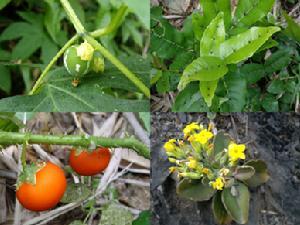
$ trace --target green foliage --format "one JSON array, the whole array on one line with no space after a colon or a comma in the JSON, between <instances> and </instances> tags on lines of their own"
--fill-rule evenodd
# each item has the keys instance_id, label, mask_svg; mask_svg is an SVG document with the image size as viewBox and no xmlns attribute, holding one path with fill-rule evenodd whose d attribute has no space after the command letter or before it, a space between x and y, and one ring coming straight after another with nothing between
<instances>
[{"instance_id":1,"label":"green foliage","mask_svg":"<svg viewBox=\"0 0 300 225\"><path fill-rule=\"evenodd\" d=\"M67 188L62 199L61 198L61 202L65 203L69 203L77 201L81 199L84 199L88 197L92 193L90 189L85 185L83 184L76 184L72 183L67 185Z\"/></svg>"},{"instance_id":2,"label":"green foliage","mask_svg":"<svg viewBox=\"0 0 300 225\"><path fill-rule=\"evenodd\" d=\"M144 100L142 94L125 79L116 76L125 76L118 71L109 69L103 76L105 80L101 81L101 75L90 72L87 85L80 83L83 87L79 89L73 89L68 75L64 72L56 77L52 76L60 66L63 60L57 59L58 68L52 65L53 71L47 79L43 80L44 84L33 96L14 96L28 93L32 94L31 88L43 69L74 34L73 24L67 20L67 15L60 2L47 0L42 2L26 0L22 4L12 1L10 5L8 1L1 1L0 6L5 16L1 17L2 28L0 35L0 73L0 98L7 97L0 101L3 107L8 111L54 110L72 111L101 110L109 111L120 110L131 111L131 102L134 111L147 111L150 105ZM136 4L131 1L124 0L130 9L125 8L123 16L117 24L110 24L119 12L119 7L124 6L121 1L113 1L109 0L86 2L81 2L77 0L69 0L71 6L82 23L89 32L102 28L107 29L110 33L100 37L101 43L115 56L122 59L125 66L130 67L127 62L132 63L130 60L140 54L144 48L148 34L146 29L149 28L149 17L146 12L149 16L149 5L146 1L141 4ZM144 71L149 68L149 60L147 66L139 60L135 62L145 67L140 71L136 71L147 85L149 82ZM14 77L14 83L12 86L12 77ZM114 85L120 80L120 85ZM98 66L97 72L102 71ZM113 77L110 83L109 76ZM110 25L109 30L105 25ZM93 83L91 77L95 78ZM102 64L99 60L98 65Z\"/></svg>"},{"instance_id":3,"label":"green foliage","mask_svg":"<svg viewBox=\"0 0 300 225\"><path fill-rule=\"evenodd\" d=\"M232 219L227 212L222 202L222 197L221 192L217 192L215 196L213 198L212 207L215 219L218 224L222 225L226 225L231 223Z\"/></svg>"},{"instance_id":4,"label":"green foliage","mask_svg":"<svg viewBox=\"0 0 300 225\"><path fill-rule=\"evenodd\" d=\"M228 213L233 220L240 224L246 224L248 220L250 194L247 186L242 183L238 182L234 186L227 188L226 187L222 193L222 201Z\"/></svg>"},{"instance_id":5,"label":"green foliage","mask_svg":"<svg viewBox=\"0 0 300 225\"><path fill-rule=\"evenodd\" d=\"M300 49L297 40L299 25L290 17L284 13L287 26L281 24L280 18L274 17L270 12L275 0L239 0L236 10L232 13L230 1L200 1L201 12L195 11L186 19L182 29L177 29L161 16L162 12L159 7L152 8L151 30L152 34L151 41L151 48L153 65L159 72L155 73L154 79L152 84L157 92L161 94L175 91L173 87L177 84L179 92L176 97L172 110L193 112L208 111L232 112L249 111L293 111L299 95L299 75ZM212 70L211 65L216 66L219 62L224 72ZM215 62L210 64L202 57L214 57ZM198 82L198 91L194 84ZM204 70L205 64L208 70ZM206 106L202 107L204 102Z\"/></svg>"},{"instance_id":6,"label":"green foliage","mask_svg":"<svg viewBox=\"0 0 300 225\"><path fill-rule=\"evenodd\" d=\"M290 37L294 39L300 43L300 25L295 22L284 10L283 13L285 19L287 23L287 28L285 29L285 33Z\"/></svg>"},{"instance_id":7,"label":"green foliage","mask_svg":"<svg viewBox=\"0 0 300 225\"><path fill-rule=\"evenodd\" d=\"M105 207L103 207L101 217L101 225L131 225L133 221L133 217L129 210L126 209L115 203L111 203Z\"/></svg>"},{"instance_id":8,"label":"green foliage","mask_svg":"<svg viewBox=\"0 0 300 225\"><path fill-rule=\"evenodd\" d=\"M149 101L141 99L135 100L125 96L128 91L133 92L138 92L137 88L127 79L124 76L116 67L109 63L107 63L105 74L90 73L85 76L78 87L73 87L71 83L74 77L70 75L64 68L57 68L49 73L48 78L37 94L30 96L19 96L7 98L0 100L0 111L45 111L49 112L56 111L105 111L109 112L114 111L130 111L135 112L144 111L148 111ZM138 73L143 81L147 84L149 77L149 63L144 59L140 57L131 57L123 60L132 71ZM118 90L118 92L123 93L122 96L116 94L115 90Z\"/></svg>"},{"instance_id":9,"label":"green foliage","mask_svg":"<svg viewBox=\"0 0 300 225\"><path fill-rule=\"evenodd\" d=\"M216 192L209 184L202 180L196 180L184 179L180 181L177 186L177 194L182 197L185 198L195 201L205 201L211 199L212 197L215 193Z\"/></svg>"},{"instance_id":10,"label":"green foliage","mask_svg":"<svg viewBox=\"0 0 300 225\"><path fill-rule=\"evenodd\" d=\"M248 186L252 187L256 187L268 181L269 177L268 173L267 172L267 166L265 162L261 160L249 160L245 165L249 166L255 169L255 171L254 175L250 177L251 178L245 180L245 182Z\"/></svg>"},{"instance_id":11,"label":"green foliage","mask_svg":"<svg viewBox=\"0 0 300 225\"><path fill-rule=\"evenodd\" d=\"M150 112L139 112L139 116L143 122L144 126L148 132L149 133L150 133L151 127L151 122L150 124L151 117Z\"/></svg>"},{"instance_id":12,"label":"green foliage","mask_svg":"<svg viewBox=\"0 0 300 225\"><path fill-rule=\"evenodd\" d=\"M23 125L21 121L16 117L14 113L5 112L1 112L0 115L0 130L2 131L15 132L19 131L19 129L23 127Z\"/></svg>"}]
</instances>

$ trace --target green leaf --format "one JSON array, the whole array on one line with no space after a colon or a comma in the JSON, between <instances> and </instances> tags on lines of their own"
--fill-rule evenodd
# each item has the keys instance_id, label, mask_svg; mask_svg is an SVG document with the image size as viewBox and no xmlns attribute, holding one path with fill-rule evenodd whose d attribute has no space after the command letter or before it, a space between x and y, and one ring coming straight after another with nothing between
<instances>
[{"instance_id":1,"label":"green leaf","mask_svg":"<svg viewBox=\"0 0 300 225\"><path fill-rule=\"evenodd\" d=\"M58 48L57 45L52 42L48 37L49 36L44 35L43 38L41 48L41 57L42 61L46 64L48 64L51 60L56 54L58 52Z\"/></svg>"},{"instance_id":2,"label":"green leaf","mask_svg":"<svg viewBox=\"0 0 300 225\"><path fill-rule=\"evenodd\" d=\"M24 36L18 43L15 47L12 52L12 58L15 59L25 59L30 57L33 53L39 49L42 43L42 38L39 34L38 36L33 35L31 36Z\"/></svg>"},{"instance_id":3,"label":"green leaf","mask_svg":"<svg viewBox=\"0 0 300 225\"><path fill-rule=\"evenodd\" d=\"M278 101L275 96L272 95L272 94L269 94L265 95L263 99L261 105L262 103L263 108L268 112L278 112L279 110L279 106Z\"/></svg>"},{"instance_id":4,"label":"green leaf","mask_svg":"<svg viewBox=\"0 0 300 225\"><path fill-rule=\"evenodd\" d=\"M289 65L292 60L292 56L291 58L292 53L291 49L287 47L283 49L280 49L272 54L266 61L265 64L265 70L268 75L270 75L275 72L277 72L285 68Z\"/></svg>"},{"instance_id":5,"label":"green leaf","mask_svg":"<svg viewBox=\"0 0 300 225\"><path fill-rule=\"evenodd\" d=\"M10 72L5 66L1 65L0 66L0 90L2 90L8 94L10 93L11 89L11 76Z\"/></svg>"},{"instance_id":6,"label":"green leaf","mask_svg":"<svg viewBox=\"0 0 300 225\"><path fill-rule=\"evenodd\" d=\"M213 211L214 215L214 217L216 221L219 225L226 225L231 223L232 219L228 214L222 202L221 196L221 192L217 192L213 199L212 206Z\"/></svg>"},{"instance_id":7,"label":"green leaf","mask_svg":"<svg viewBox=\"0 0 300 225\"><path fill-rule=\"evenodd\" d=\"M216 5L214 0L200 0L200 4L202 8L204 17L206 17L210 22L217 14L217 10Z\"/></svg>"},{"instance_id":8,"label":"green leaf","mask_svg":"<svg viewBox=\"0 0 300 225\"><path fill-rule=\"evenodd\" d=\"M225 77L224 81L226 85L227 89L227 95L228 101L224 102L222 106L222 111L229 112L239 112L243 111L243 109L246 103L247 87L247 83L245 78L242 74L236 73L230 73L225 76Z\"/></svg>"},{"instance_id":9,"label":"green leaf","mask_svg":"<svg viewBox=\"0 0 300 225\"><path fill-rule=\"evenodd\" d=\"M146 29L150 29L150 0L142 0L144 1L136 0L123 0L124 3L128 5L129 9L133 11L137 16L142 23Z\"/></svg>"},{"instance_id":10,"label":"green leaf","mask_svg":"<svg viewBox=\"0 0 300 225\"><path fill-rule=\"evenodd\" d=\"M281 29L278 27L253 27L247 31L232 37L224 42L220 46L220 56L225 59L227 64L235 64L246 59L250 57L269 39L274 33L279 31Z\"/></svg>"},{"instance_id":11,"label":"green leaf","mask_svg":"<svg viewBox=\"0 0 300 225\"><path fill-rule=\"evenodd\" d=\"M172 111L177 112L205 112L209 111L209 110L201 95L200 95L198 83L194 82L187 85L187 86L184 90L180 92L177 96L174 105L173 103Z\"/></svg>"},{"instance_id":12,"label":"green leaf","mask_svg":"<svg viewBox=\"0 0 300 225\"><path fill-rule=\"evenodd\" d=\"M243 25L249 26L253 24L261 19L271 10L275 0L239 0L235 15L235 21L238 26L240 26L239 23Z\"/></svg>"},{"instance_id":13,"label":"green leaf","mask_svg":"<svg viewBox=\"0 0 300 225\"><path fill-rule=\"evenodd\" d=\"M0 10L1 10L8 5L11 1L12 0L0 0Z\"/></svg>"},{"instance_id":14,"label":"green leaf","mask_svg":"<svg viewBox=\"0 0 300 225\"><path fill-rule=\"evenodd\" d=\"M254 174L255 172L254 168L250 166L238 166L236 169L235 174L234 172L234 177L239 180L243 180L242 181L250 179Z\"/></svg>"},{"instance_id":15,"label":"green leaf","mask_svg":"<svg viewBox=\"0 0 300 225\"><path fill-rule=\"evenodd\" d=\"M255 174L249 179L245 181L244 181L248 186L252 187L256 187L262 184L267 182L269 178L269 176L267 172L267 166L265 162L261 160L249 160L245 165L253 167L255 170Z\"/></svg>"},{"instance_id":16,"label":"green leaf","mask_svg":"<svg viewBox=\"0 0 300 225\"><path fill-rule=\"evenodd\" d=\"M132 225L150 225L151 216L151 212L148 210L144 211L142 211L139 215L137 219L133 221Z\"/></svg>"},{"instance_id":17,"label":"green leaf","mask_svg":"<svg viewBox=\"0 0 300 225\"><path fill-rule=\"evenodd\" d=\"M67 185L67 188L62 199L61 200L62 203L69 203L84 199L85 199L89 196L90 196L92 192L91 191L86 185L82 184L77 184L71 183Z\"/></svg>"},{"instance_id":18,"label":"green leaf","mask_svg":"<svg viewBox=\"0 0 300 225\"><path fill-rule=\"evenodd\" d=\"M213 81L201 81L200 84L200 92L203 97L205 101L209 108L212 104L212 101L214 97L216 89L217 89L218 84L219 80L215 80Z\"/></svg>"},{"instance_id":19,"label":"green leaf","mask_svg":"<svg viewBox=\"0 0 300 225\"><path fill-rule=\"evenodd\" d=\"M193 13L192 16L192 24L194 33L197 40L201 41L203 33L206 27L209 22L209 20L205 17L199 13Z\"/></svg>"},{"instance_id":20,"label":"green leaf","mask_svg":"<svg viewBox=\"0 0 300 225\"><path fill-rule=\"evenodd\" d=\"M248 189L247 186L242 183L238 182L236 182L238 183L230 188L225 188L222 192L222 201L228 213L233 219L235 221L240 224L246 224L248 220L250 194Z\"/></svg>"},{"instance_id":21,"label":"green leaf","mask_svg":"<svg viewBox=\"0 0 300 225\"><path fill-rule=\"evenodd\" d=\"M293 20L284 10L283 13L283 14L288 25L284 32L290 37L299 42L300 42L300 25Z\"/></svg>"},{"instance_id":22,"label":"green leaf","mask_svg":"<svg viewBox=\"0 0 300 225\"><path fill-rule=\"evenodd\" d=\"M224 152L225 147L227 149L229 144L231 140L230 136L226 133L223 131L219 131L215 137L214 138L214 143L213 141L214 145L213 144L214 148L214 155L216 155L221 152Z\"/></svg>"},{"instance_id":23,"label":"green leaf","mask_svg":"<svg viewBox=\"0 0 300 225\"><path fill-rule=\"evenodd\" d=\"M221 12L215 17L207 27L203 34L200 44L200 55L203 56L219 56L219 51L217 51L217 50L222 42L224 42L225 38L225 34L224 21L223 16L224 18L224 13Z\"/></svg>"},{"instance_id":24,"label":"green leaf","mask_svg":"<svg viewBox=\"0 0 300 225\"><path fill-rule=\"evenodd\" d=\"M197 201L204 201L208 200L214 195L215 191L209 184L205 184L201 181L203 180L198 180L182 179L178 184L176 189L179 196L190 200Z\"/></svg>"},{"instance_id":25,"label":"green leaf","mask_svg":"<svg viewBox=\"0 0 300 225\"><path fill-rule=\"evenodd\" d=\"M216 80L220 78L225 75L228 71L228 69L224 62L224 61L217 57L210 57L206 56L204 57L200 57L192 62L191 64L186 67L184 71L180 81L178 87L179 90L183 90L186 86L189 83L193 81L211 81Z\"/></svg>"},{"instance_id":26,"label":"green leaf","mask_svg":"<svg viewBox=\"0 0 300 225\"><path fill-rule=\"evenodd\" d=\"M151 120L150 116L150 112L139 112L139 116L142 120L147 131L150 132L151 129L150 118Z\"/></svg>"},{"instance_id":27,"label":"green leaf","mask_svg":"<svg viewBox=\"0 0 300 225\"><path fill-rule=\"evenodd\" d=\"M261 64L256 64L252 63L254 64L247 64L243 65L240 69L241 75L242 73L247 80L247 83L252 84L253 84L260 80L261 79L266 76L265 70L264 68L265 66Z\"/></svg>"},{"instance_id":28,"label":"green leaf","mask_svg":"<svg viewBox=\"0 0 300 225\"><path fill-rule=\"evenodd\" d=\"M217 0L218 11L220 11L224 12L224 21L226 31L229 27L230 27L232 18L231 17L231 0Z\"/></svg>"},{"instance_id":29,"label":"green leaf","mask_svg":"<svg viewBox=\"0 0 300 225\"><path fill-rule=\"evenodd\" d=\"M133 219L133 217L130 211L127 209L113 202L106 207L105 207L102 209L101 220L100 224L103 225L132 225Z\"/></svg>"},{"instance_id":30,"label":"green leaf","mask_svg":"<svg viewBox=\"0 0 300 225\"><path fill-rule=\"evenodd\" d=\"M29 93L32 87L32 77L30 71L30 67L22 66L21 65L20 69L22 73L23 80L25 85L25 93Z\"/></svg>"},{"instance_id":31,"label":"green leaf","mask_svg":"<svg viewBox=\"0 0 300 225\"><path fill-rule=\"evenodd\" d=\"M14 113L6 112L0 112L0 129L1 131L14 132L18 132L21 127L22 129L23 125L22 123L17 117L16 118Z\"/></svg>"},{"instance_id":32,"label":"green leaf","mask_svg":"<svg viewBox=\"0 0 300 225\"><path fill-rule=\"evenodd\" d=\"M169 91L170 91L170 82L169 78L170 72L166 71L168 72L163 72L161 78L157 81L156 88L158 93L165 93Z\"/></svg>"},{"instance_id":33,"label":"green leaf","mask_svg":"<svg viewBox=\"0 0 300 225\"><path fill-rule=\"evenodd\" d=\"M60 31L60 27L61 27L60 23L63 18L63 11L58 1L49 0L45 0L46 4L47 2L46 9L44 20L44 23L47 30L53 40L57 43L59 43L58 38Z\"/></svg>"},{"instance_id":34,"label":"green leaf","mask_svg":"<svg viewBox=\"0 0 300 225\"><path fill-rule=\"evenodd\" d=\"M50 72L46 80L39 93L31 96L20 96L12 97L0 100L0 110L3 111L57 111L129 111L138 112L149 111L149 100L127 99L123 99L117 95L116 97L106 93L107 89L111 91L122 91L121 97L122 96L132 92L137 92L139 91L134 84L127 79L118 69L108 62L107 61L105 72L101 75L94 73L87 74L81 81L80 85L76 88L71 84L74 77L68 74L68 72L63 68L58 68ZM139 75L139 77L145 84L149 84L149 77L150 65L148 60L140 57L128 57L127 59L119 58L133 72Z\"/></svg>"},{"instance_id":35,"label":"green leaf","mask_svg":"<svg viewBox=\"0 0 300 225\"><path fill-rule=\"evenodd\" d=\"M267 89L268 92L272 94L279 94L285 92L285 83L282 81L277 79L272 81L271 81Z\"/></svg>"}]
</instances>

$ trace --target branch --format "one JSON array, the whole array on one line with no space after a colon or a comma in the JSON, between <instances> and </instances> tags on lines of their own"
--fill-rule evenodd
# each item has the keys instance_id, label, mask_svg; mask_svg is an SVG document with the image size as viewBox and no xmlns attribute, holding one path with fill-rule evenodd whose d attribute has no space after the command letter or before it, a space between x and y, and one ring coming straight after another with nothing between
<instances>
[{"instance_id":1,"label":"branch","mask_svg":"<svg viewBox=\"0 0 300 225\"><path fill-rule=\"evenodd\" d=\"M143 144L139 141L134 138L108 138L92 136L87 137L78 135L65 135L61 136L57 135L43 135L27 133L5 132L0 132L0 145L2 144L4 145L23 144L25 140L29 144L46 144L65 145L78 146L82 147L87 148L94 145L103 147L116 148L118 147L131 149L135 151L140 155L146 158L150 159L150 152L148 148Z\"/></svg>"}]
</instances>

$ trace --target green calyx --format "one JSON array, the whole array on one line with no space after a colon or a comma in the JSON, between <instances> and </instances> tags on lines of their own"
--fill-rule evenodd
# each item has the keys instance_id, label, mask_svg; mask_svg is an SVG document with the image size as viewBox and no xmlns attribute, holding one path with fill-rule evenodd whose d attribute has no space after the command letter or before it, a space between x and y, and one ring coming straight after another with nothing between
<instances>
[{"instance_id":1,"label":"green calyx","mask_svg":"<svg viewBox=\"0 0 300 225\"><path fill-rule=\"evenodd\" d=\"M47 163L44 162L40 163L33 163L24 167L18 178L17 183L17 191L21 185L25 183L31 184L34 185L36 184L36 173L42 169L46 164Z\"/></svg>"}]
</instances>

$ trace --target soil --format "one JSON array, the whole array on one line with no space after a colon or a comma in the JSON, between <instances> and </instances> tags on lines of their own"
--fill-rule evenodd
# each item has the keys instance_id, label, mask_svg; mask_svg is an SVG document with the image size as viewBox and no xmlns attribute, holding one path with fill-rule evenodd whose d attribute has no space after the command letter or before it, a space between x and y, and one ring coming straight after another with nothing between
<instances>
[{"instance_id":1,"label":"soil","mask_svg":"<svg viewBox=\"0 0 300 225\"><path fill-rule=\"evenodd\" d=\"M217 128L225 130L240 143L247 143L247 150L248 158L258 158L262 159L267 163L270 176L270 180L265 184L255 189L251 189L250 213L249 218L248 225L300 225L300 138L300 115L293 113L235 113L231 114L207 114L213 120ZM169 163L165 154L162 148L163 143L170 138L178 138L182 137L182 129L184 125L192 121L203 122L205 123L209 121L206 113L199 114L169 113L152 113L152 132L151 136L152 146L152 159L151 190L152 200L151 205L153 213L152 222L153 225L215 225L211 209L211 201L199 203L181 199L176 194L175 188L176 182L168 171Z\"/></svg>"}]
</instances>

